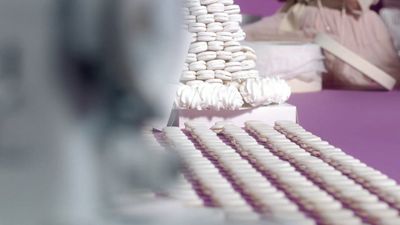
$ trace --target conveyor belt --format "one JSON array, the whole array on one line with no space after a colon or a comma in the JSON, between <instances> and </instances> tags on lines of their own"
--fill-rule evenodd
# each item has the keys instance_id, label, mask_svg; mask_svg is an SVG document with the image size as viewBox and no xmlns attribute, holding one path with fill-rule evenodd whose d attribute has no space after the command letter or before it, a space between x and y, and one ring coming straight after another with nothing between
<instances>
[{"instance_id":1,"label":"conveyor belt","mask_svg":"<svg viewBox=\"0 0 400 225\"><path fill-rule=\"evenodd\" d=\"M228 220L251 221L260 221L264 219L281 224L296 224L301 225L324 224L352 225L365 224L376 225L391 224L396 225L400 224L400 186L393 180L310 133L297 124L285 121L277 122L274 127L255 121L248 121L244 128L226 123L218 133L200 124L187 124L185 129L170 127L164 129L162 133L149 133L145 135L152 144L160 148L169 147L177 152L184 162L185 167L181 185L169 195L191 205L222 208Z\"/></svg>"}]
</instances>

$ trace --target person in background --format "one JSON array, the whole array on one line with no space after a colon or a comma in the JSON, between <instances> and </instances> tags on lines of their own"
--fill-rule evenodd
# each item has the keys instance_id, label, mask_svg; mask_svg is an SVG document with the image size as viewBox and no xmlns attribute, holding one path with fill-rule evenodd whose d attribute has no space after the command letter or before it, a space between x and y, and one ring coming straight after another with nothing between
<instances>
[{"instance_id":1,"label":"person in background","mask_svg":"<svg viewBox=\"0 0 400 225\"><path fill-rule=\"evenodd\" d=\"M252 41L267 41L276 40L309 42L313 40L316 35L320 33L326 33L347 48L373 64L393 77L400 82L400 60L395 49L392 39L387 28L378 14L370 9L371 6L378 3L378 0L287 0L279 12L271 17L265 18L257 23L246 26L244 29L247 34L247 40ZM379 90L384 88L351 66L331 54L325 53L326 58L325 62L328 72L327 76L324 76L324 86L328 88L367 89Z\"/></svg>"}]
</instances>

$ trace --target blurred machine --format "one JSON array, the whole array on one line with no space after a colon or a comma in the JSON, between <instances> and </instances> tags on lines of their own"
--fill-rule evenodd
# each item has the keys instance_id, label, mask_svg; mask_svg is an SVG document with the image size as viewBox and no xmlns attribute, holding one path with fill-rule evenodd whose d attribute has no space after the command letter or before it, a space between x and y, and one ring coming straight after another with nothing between
<instances>
[{"instance_id":1,"label":"blurred machine","mask_svg":"<svg viewBox=\"0 0 400 225\"><path fill-rule=\"evenodd\" d=\"M139 196L146 190L159 190L174 178L179 166L175 157L145 149L137 132L147 120L157 116L173 104L160 97L166 94L166 83L174 83L172 74L178 74L181 58L169 56L180 51L181 45L179 4L173 0L0 0L0 221L3 225L112 224L121 224L121 218L116 219L113 213L118 196L132 195L134 201L139 201ZM153 224L149 218L140 218L140 224ZM134 220L122 220L130 224L138 224Z\"/></svg>"}]
</instances>

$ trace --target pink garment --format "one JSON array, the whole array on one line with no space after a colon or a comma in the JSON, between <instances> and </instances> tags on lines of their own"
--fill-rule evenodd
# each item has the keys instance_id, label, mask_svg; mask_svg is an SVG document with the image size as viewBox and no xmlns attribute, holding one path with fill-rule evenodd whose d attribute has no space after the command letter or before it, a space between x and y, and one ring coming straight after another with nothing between
<instances>
[{"instance_id":1,"label":"pink garment","mask_svg":"<svg viewBox=\"0 0 400 225\"><path fill-rule=\"evenodd\" d=\"M277 14L272 17L264 19L255 24L243 28L248 35L247 40L288 40L298 38L302 40L312 40L316 34L322 32L327 33L343 45L359 55L395 78L399 83L400 79L400 61L387 28L381 19L375 12L368 10L364 12L359 16L347 13L343 14L340 10L326 7L321 9L315 6L305 6L303 14L296 17L296 24L299 29L292 32L284 32L280 30L281 21L284 14ZM380 85L365 76L360 72L329 53L325 52L326 59L325 62L328 72L327 76L324 76L324 83L326 87L335 88L362 89L383 89Z\"/></svg>"},{"instance_id":2,"label":"pink garment","mask_svg":"<svg viewBox=\"0 0 400 225\"><path fill-rule=\"evenodd\" d=\"M313 7L309 7L305 15L300 22L302 25L300 29L304 31L307 36L314 36L316 31L324 31L328 33L343 45L386 72L395 78L399 83L400 79L400 60L398 56L389 33L385 25L379 16L374 11L366 11L358 18L351 15L342 16L341 11L328 8L323 8L324 21L321 17L320 9ZM336 88L371 89L381 89L379 85L348 64L344 63L331 54L326 53L326 66L330 74L325 82L327 86Z\"/></svg>"}]
</instances>

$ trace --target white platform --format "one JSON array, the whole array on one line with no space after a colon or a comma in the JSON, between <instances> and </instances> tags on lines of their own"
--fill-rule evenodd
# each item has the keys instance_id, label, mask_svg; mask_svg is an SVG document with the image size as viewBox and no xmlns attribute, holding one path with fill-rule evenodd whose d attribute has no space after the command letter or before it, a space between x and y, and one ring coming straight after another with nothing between
<instances>
[{"instance_id":1,"label":"white platform","mask_svg":"<svg viewBox=\"0 0 400 225\"><path fill-rule=\"evenodd\" d=\"M291 87L292 93L299 93L316 92L321 91L323 87L322 84L322 78L319 74L319 76L316 76L314 80L308 82L300 79L295 78L288 80L287 81L288 85Z\"/></svg>"},{"instance_id":2,"label":"white platform","mask_svg":"<svg viewBox=\"0 0 400 225\"><path fill-rule=\"evenodd\" d=\"M244 108L235 111L225 110L218 111L214 110L199 110L181 109L177 109L173 110L170 120L169 125L175 126L184 127L184 123L188 121L192 121L201 122L206 124L210 127L214 125L216 122L221 121L228 120L239 126L244 126L244 121L254 120L258 120L273 125L275 121L280 120L286 120L290 121L297 122L297 110L295 106L288 104L284 104L280 105L274 105L255 108Z\"/></svg>"}]
</instances>

